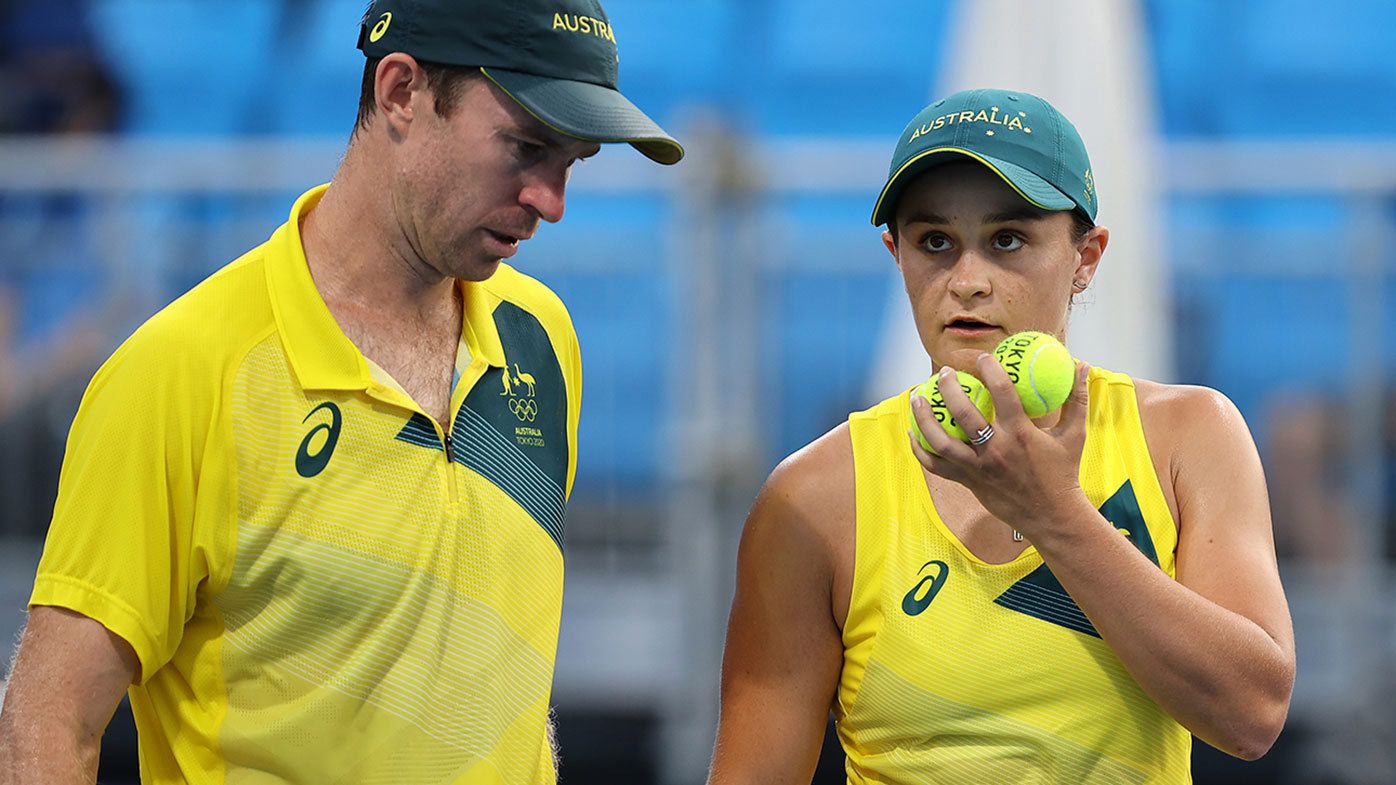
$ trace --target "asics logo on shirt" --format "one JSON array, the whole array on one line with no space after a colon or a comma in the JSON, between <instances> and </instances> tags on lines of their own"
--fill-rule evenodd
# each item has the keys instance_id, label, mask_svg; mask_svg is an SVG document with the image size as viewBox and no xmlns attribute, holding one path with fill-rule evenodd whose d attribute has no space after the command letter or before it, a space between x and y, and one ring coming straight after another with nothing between
<instances>
[{"instance_id":1,"label":"asics logo on shirt","mask_svg":"<svg viewBox=\"0 0 1396 785\"><path fill-rule=\"evenodd\" d=\"M324 402L312 409L303 420L303 424L321 410L328 410L331 420L317 424L307 433L301 442L296 455L296 470L302 477L311 478L321 473L330 461L339 436L342 422L342 415L337 405L331 402ZM315 453L311 452L312 446L316 441L316 437L323 430L326 435L324 440L319 442Z\"/></svg>"},{"instance_id":2,"label":"asics logo on shirt","mask_svg":"<svg viewBox=\"0 0 1396 785\"><path fill-rule=\"evenodd\" d=\"M905 596L902 602L902 609L909 616L915 616L923 612L929 606L945 583L949 573L949 567L945 562L938 560L932 560L923 565L918 574L927 573L928 568L933 568L930 574L925 574Z\"/></svg>"}]
</instances>

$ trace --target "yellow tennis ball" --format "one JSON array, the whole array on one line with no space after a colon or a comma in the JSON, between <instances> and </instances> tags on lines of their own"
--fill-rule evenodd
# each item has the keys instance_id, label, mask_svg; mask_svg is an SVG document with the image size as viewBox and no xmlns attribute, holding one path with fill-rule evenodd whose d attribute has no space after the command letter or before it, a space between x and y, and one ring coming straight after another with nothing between
<instances>
[{"instance_id":1,"label":"yellow tennis ball","mask_svg":"<svg viewBox=\"0 0 1396 785\"><path fill-rule=\"evenodd\" d=\"M994 355L1013 383L1028 416L1034 418L1043 416L1061 407L1069 395L1075 380L1075 361L1062 343L1053 336L1042 332L1027 331L1013 334L1003 340L995 349Z\"/></svg>"},{"instance_id":2,"label":"yellow tennis ball","mask_svg":"<svg viewBox=\"0 0 1396 785\"><path fill-rule=\"evenodd\" d=\"M949 435L963 442L968 442L969 436L950 412L937 385L937 375L933 374L930 378L912 391L912 397L919 395L927 400L930 405L932 414ZM995 414L994 405L990 393L978 378L964 371L956 371L957 380L961 388L988 422L992 422ZM913 414L909 410L908 414L913 432L921 446L928 451L935 454L934 450L924 436Z\"/></svg>"}]
</instances>

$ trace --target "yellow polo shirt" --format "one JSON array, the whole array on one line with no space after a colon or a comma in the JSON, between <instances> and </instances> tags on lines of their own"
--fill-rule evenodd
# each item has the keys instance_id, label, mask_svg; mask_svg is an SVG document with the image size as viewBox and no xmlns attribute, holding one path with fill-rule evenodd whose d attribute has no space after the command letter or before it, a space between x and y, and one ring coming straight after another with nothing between
<instances>
[{"instance_id":1,"label":"yellow polo shirt","mask_svg":"<svg viewBox=\"0 0 1396 785\"><path fill-rule=\"evenodd\" d=\"M577 340L566 309L551 291L505 265L485 283L460 283L465 309L450 423L437 423L355 348L339 328L311 279L299 233L300 220L320 200L324 186L303 195L270 240L221 270L150 319L96 372L70 432L56 508L30 604L65 607L95 619L130 643L140 659L140 674L130 693L139 733L144 783L554 783L546 726L562 598L564 508L574 477L581 374Z\"/></svg>"}]
</instances>

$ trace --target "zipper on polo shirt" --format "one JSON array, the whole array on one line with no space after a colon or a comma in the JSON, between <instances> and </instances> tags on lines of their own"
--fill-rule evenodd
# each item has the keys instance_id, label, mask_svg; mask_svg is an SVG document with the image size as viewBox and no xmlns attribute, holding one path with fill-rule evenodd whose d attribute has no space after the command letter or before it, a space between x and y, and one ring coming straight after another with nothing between
<instances>
[{"instance_id":1,"label":"zipper on polo shirt","mask_svg":"<svg viewBox=\"0 0 1396 785\"><path fill-rule=\"evenodd\" d=\"M402 408L411 413L413 419L419 416L424 418L430 423L438 439L446 464L445 469L450 500L454 506L458 501L458 492L452 447L451 432L428 414L403 390L375 381L367 390L372 397L394 406Z\"/></svg>"},{"instance_id":2,"label":"zipper on polo shirt","mask_svg":"<svg viewBox=\"0 0 1396 785\"><path fill-rule=\"evenodd\" d=\"M450 430L443 428L442 432L446 464L446 472L448 477L449 497L452 504L455 505L458 501L458 494L456 472L454 465L452 443Z\"/></svg>"}]
</instances>

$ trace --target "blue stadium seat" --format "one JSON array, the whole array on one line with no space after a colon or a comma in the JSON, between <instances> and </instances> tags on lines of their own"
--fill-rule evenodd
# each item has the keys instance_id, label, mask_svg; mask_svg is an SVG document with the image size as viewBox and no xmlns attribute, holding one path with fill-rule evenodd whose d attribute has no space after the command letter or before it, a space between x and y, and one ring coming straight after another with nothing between
<instances>
[{"instance_id":1,"label":"blue stadium seat","mask_svg":"<svg viewBox=\"0 0 1396 785\"><path fill-rule=\"evenodd\" d=\"M672 315L665 279L649 270L607 275L567 275L547 277L570 308L582 347L585 388L582 421L580 425L578 483L583 485L640 488L652 484L664 461L661 449L668 402L668 360L655 349L669 345Z\"/></svg>"},{"instance_id":2,"label":"blue stadium seat","mask_svg":"<svg viewBox=\"0 0 1396 785\"><path fill-rule=\"evenodd\" d=\"M301 0L298 11L282 29L279 63L278 88L275 94L270 125L274 132L285 135L334 135L347 137L353 127L365 58L356 47L358 28L366 3L362 0Z\"/></svg>"},{"instance_id":3,"label":"blue stadium seat","mask_svg":"<svg viewBox=\"0 0 1396 785\"><path fill-rule=\"evenodd\" d=\"M761 0L750 5L770 7L761 27L750 30L744 70L739 71L746 112L758 129L774 134L887 134L889 129L898 129L930 99L940 68L949 0L920 3L874 0L859 4L856 11L836 0Z\"/></svg>"},{"instance_id":4,"label":"blue stadium seat","mask_svg":"<svg viewBox=\"0 0 1396 785\"><path fill-rule=\"evenodd\" d=\"M681 3L657 3L652 0L612 0L606 3L607 15L613 20L620 51L620 85L623 92L661 125L674 123L685 106L696 104L723 104L730 100L731 90L741 84L742 75L733 70L730 33L742 23L741 4L733 0L691 0Z\"/></svg>"},{"instance_id":5,"label":"blue stadium seat","mask_svg":"<svg viewBox=\"0 0 1396 785\"><path fill-rule=\"evenodd\" d=\"M91 21L95 39L120 81L127 103L128 131L140 134L228 134L257 129L266 107L263 102L281 88L278 73L270 67L277 58L273 45L282 4L279 0L239 0L235 2L209 2L205 0L93 0Z\"/></svg>"},{"instance_id":6,"label":"blue stadium seat","mask_svg":"<svg viewBox=\"0 0 1396 785\"><path fill-rule=\"evenodd\" d=\"M1391 30L1396 27L1396 7L1385 0L1336 0L1321 4L1298 0L1273 0L1226 3L1184 3L1150 0L1146 3L1166 132L1171 134L1240 136L1387 135L1396 124L1396 102L1372 99L1396 94L1396 61L1390 57Z\"/></svg>"}]
</instances>

